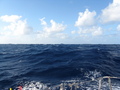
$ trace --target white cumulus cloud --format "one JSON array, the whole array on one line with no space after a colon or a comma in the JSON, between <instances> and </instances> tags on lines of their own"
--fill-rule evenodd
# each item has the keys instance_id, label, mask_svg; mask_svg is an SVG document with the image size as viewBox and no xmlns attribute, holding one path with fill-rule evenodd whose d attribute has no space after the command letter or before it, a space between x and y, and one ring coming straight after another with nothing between
<instances>
[{"instance_id":1,"label":"white cumulus cloud","mask_svg":"<svg viewBox=\"0 0 120 90\"><path fill-rule=\"evenodd\" d=\"M96 18L95 20L96 12L94 11L90 12L87 8L84 12L80 12L79 15L78 19L75 23L75 26L78 27L78 30L75 30L71 31L71 34L79 34L81 36L86 36L84 37L89 36L98 36L103 34L103 32L102 28L96 25L95 26Z\"/></svg>"},{"instance_id":2,"label":"white cumulus cloud","mask_svg":"<svg viewBox=\"0 0 120 90\"><path fill-rule=\"evenodd\" d=\"M7 15L3 15L5 16L1 16L0 19L5 22L15 22L19 20L21 17L22 19L22 16L14 15L9 16Z\"/></svg>"},{"instance_id":3,"label":"white cumulus cloud","mask_svg":"<svg viewBox=\"0 0 120 90\"><path fill-rule=\"evenodd\" d=\"M90 26L95 24L95 18L94 17L96 16L96 12L95 11L91 12L87 9L86 9L84 13L82 12L79 13L79 15L78 19L75 23L75 26L79 27L83 27Z\"/></svg>"},{"instance_id":4,"label":"white cumulus cloud","mask_svg":"<svg viewBox=\"0 0 120 90\"><path fill-rule=\"evenodd\" d=\"M60 32L65 30L66 29L66 25L60 24L62 23L57 23L53 20L50 20L51 26L48 26L47 22L44 20L46 18L42 18L41 20L40 18L41 24L42 25L44 25L43 30L46 32L50 32L48 33L55 32Z\"/></svg>"},{"instance_id":5,"label":"white cumulus cloud","mask_svg":"<svg viewBox=\"0 0 120 90\"><path fill-rule=\"evenodd\" d=\"M58 23L57 24L54 20L50 20L51 25L52 26L48 27L47 26L43 29L47 32L61 32L61 31L65 30L66 26L62 24Z\"/></svg>"},{"instance_id":6,"label":"white cumulus cloud","mask_svg":"<svg viewBox=\"0 0 120 90\"><path fill-rule=\"evenodd\" d=\"M32 32L33 28L27 25L27 21L25 20L21 20L21 18L20 20L21 16L13 15L10 16L6 15L5 16L1 16L2 20L2 21L10 23L9 24L9 25L4 27L4 32L3 30L4 35L23 35L30 34Z\"/></svg>"},{"instance_id":7,"label":"white cumulus cloud","mask_svg":"<svg viewBox=\"0 0 120 90\"><path fill-rule=\"evenodd\" d=\"M100 17L101 17L101 21L104 23L115 22L120 22L120 10L119 12L120 8L120 0L113 0L113 3L109 4L109 6L102 10L102 13Z\"/></svg>"},{"instance_id":8,"label":"white cumulus cloud","mask_svg":"<svg viewBox=\"0 0 120 90\"><path fill-rule=\"evenodd\" d=\"M43 37L56 37L60 36L60 38L65 38L66 36L65 37L66 34L61 33L66 29L66 25L65 25L61 23L57 23L53 20L50 20L50 24L52 25L48 25L48 24L44 19L46 18L41 18L43 19L40 19L42 27L43 25L43 30L41 31L39 31L39 35Z\"/></svg>"}]
</instances>

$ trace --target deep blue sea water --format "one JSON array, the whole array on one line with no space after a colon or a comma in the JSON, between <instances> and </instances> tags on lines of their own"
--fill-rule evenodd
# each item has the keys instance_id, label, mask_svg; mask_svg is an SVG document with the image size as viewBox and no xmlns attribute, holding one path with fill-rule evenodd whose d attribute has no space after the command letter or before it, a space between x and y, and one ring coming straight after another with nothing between
<instances>
[{"instance_id":1,"label":"deep blue sea water","mask_svg":"<svg viewBox=\"0 0 120 90\"><path fill-rule=\"evenodd\" d=\"M78 79L84 81L86 81L104 76L111 76L120 77L120 45L99 45L79 44L75 45L74 43L73 45L67 44L54 44L56 45L50 44L45 44L47 45L42 44L38 45L39 44L33 45L29 45L31 44L26 45L10 44L3 44L5 45L0 45L0 90L8 90L8 88L15 88L19 86L21 86L26 87L31 85L32 84L34 86L40 83L45 83L43 84L49 83L52 85L59 84L63 81L77 80ZM113 83L117 82L117 81L112 81L112 83ZM118 89L114 89L116 90L120 90L120 88ZM86 90L88 89L80 89L82 90ZM118 84L119 84L119 80L118 80ZM24 90L28 90L28 89L24 89ZM35 90L39 90L41 89L37 89ZM93 89L89 89L89 90L93 90ZM31 89L29 89L29 90L33 90ZM98 90L96 89L94 89L94 90Z\"/></svg>"}]
</instances>

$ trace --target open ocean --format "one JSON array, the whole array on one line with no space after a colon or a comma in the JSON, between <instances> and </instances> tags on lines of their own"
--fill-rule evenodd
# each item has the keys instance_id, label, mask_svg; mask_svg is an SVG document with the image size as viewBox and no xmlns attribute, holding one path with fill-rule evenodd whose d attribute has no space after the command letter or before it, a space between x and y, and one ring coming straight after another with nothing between
<instances>
[{"instance_id":1,"label":"open ocean","mask_svg":"<svg viewBox=\"0 0 120 90\"><path fill-rule=\"evenodd\" d=\"M98 90L98 83L97 79L104 76L119 77L120 77L120 45L114 44L116 45L108 45L102 44L104 45L95 44L97 45L81 44L45 44L47 45L42 44L38 44L34 45L30 44L26 45L10 44L1 44L0 47L0 90L7 90L10 88L14 88L12 89L17 90L18 85L19 86L23 86L23 90L46 90L45 87L51 87L52 90L58 90L60 89L54 87L62 83L66 84L71 83L82 82L84 83L80 83L80 88L76 90ZM111 79L112 83L112 86L113 90L120 90L120 80L118 79ZM102 86L101 90L109 90L107 78L102 81ZM66 87L67 89L64 90L71 90Z\"/></svg>"}]
</instances>

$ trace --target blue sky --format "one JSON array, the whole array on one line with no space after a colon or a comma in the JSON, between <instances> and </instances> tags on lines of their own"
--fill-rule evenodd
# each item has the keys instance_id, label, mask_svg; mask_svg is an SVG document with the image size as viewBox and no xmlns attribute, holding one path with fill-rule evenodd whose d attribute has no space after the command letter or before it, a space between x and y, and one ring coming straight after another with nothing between
<instances>
[{"instance_id":1,"label":"blue sky","mask_svg":"<svg viewBox=\"0 0 120 90\"><path fill-rule=\"evenodd\" d=\"M120 0L16 0L0 0L0 44L8 43L23 44L58 44L62 43L69 44L120 44L120 14Z\"/></svg>"}]
</instances>

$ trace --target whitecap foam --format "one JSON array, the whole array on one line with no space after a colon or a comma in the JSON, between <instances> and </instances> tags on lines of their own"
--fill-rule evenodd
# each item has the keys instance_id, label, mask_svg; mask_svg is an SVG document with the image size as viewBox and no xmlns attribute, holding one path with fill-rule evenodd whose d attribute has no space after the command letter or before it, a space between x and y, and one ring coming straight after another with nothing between
<instances>
[{"instance_id":1,"label":"whitecap foam","mask_svg":"<svg viewBox=\"0 0 120 90\"><path fill-rule=\"evenodd\" d=\"M23 90L44 90L48 88L47 85L39 82L30 82L29 84L25 84L23 88Z\"/></svg>"}]
</instances>

